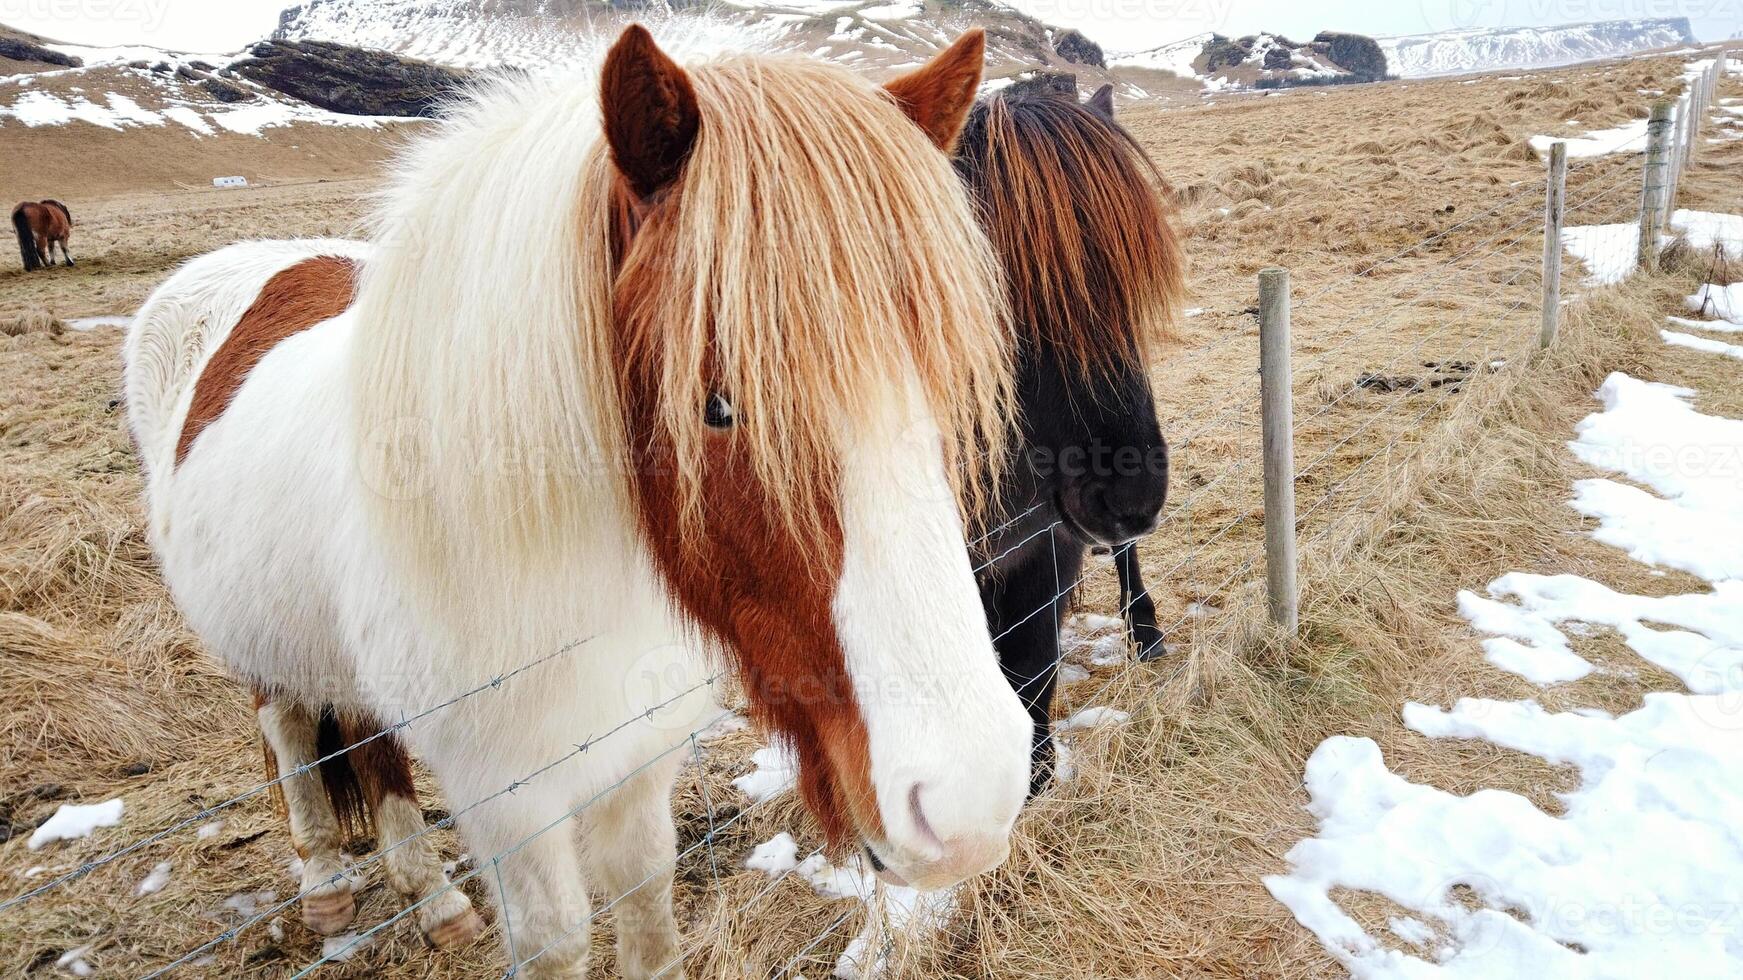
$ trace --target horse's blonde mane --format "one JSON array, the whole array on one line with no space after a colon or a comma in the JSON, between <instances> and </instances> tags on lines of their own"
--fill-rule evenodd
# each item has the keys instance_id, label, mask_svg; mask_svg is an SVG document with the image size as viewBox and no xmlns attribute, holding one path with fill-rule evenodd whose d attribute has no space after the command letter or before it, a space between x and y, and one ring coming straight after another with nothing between
<instances>
[{"instance_id":1,"label":"horse's blonde mane","mask_svg":"<svg viewBox=\"0 0 1743 980\"><path fill-rule=\"evenodd\" d=\"M740 56L690 67L702 114L701 131L673 193L651 212L617 275L658 277L646 309L614 314L612 222L621 209L619 181L601 138L596 78L502 80L480 89L405 156L375 224L383 252L362 277L352 385L364 477L386 471L385 497L415 499L407 529L425 542L473 528L470 540L536 548L610 502L582 488L623 496L630 478L621 409L622 350L659 378L654 416L673 448L686 515L698 513L707 396L716 387L730 394L741 423L736 431L777 511L796 525L811 525L818 488L830 480L843 440L867 405L902 394L910 376L941 430L962 492L975 510L1000 449L1010 397L1009 334L993 255L948 162L880 90L843 69L798 59ZM642 332L624 343L625 322Z\"/></svg>"}]
</instances>

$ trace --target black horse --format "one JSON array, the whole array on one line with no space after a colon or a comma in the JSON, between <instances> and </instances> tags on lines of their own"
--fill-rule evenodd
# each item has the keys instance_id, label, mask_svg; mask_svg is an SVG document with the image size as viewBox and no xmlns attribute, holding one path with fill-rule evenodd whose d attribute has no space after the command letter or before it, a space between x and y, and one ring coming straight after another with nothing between
<instances>
[{"instance_id":1,"label":"black horse","mask_svg":"<svg viewBox=\"0 0 1743 980\"><path fill-rule=\"evenodd\" d=\"M1015 329L1019 410L1015 456L1000 489L990 532L975 546L975 562L984 605L1004 672L1034 718L1032 794L1051 779L1054 755L1050 726L1062 618L1091 548L1112 548L1120 576L1122 615L1141 658L1159 655L1163 643L1131 542L1155 529L1166 495L1168 459L1149 382L1150 355L1167 336L1183 291L1183 257L1154 166L1114 118L1110 86L1105 86L1084 105L1071 93L1036 88L984 97L972 110L959 144L956 166L978 202L983 223L1003 263Z\"/></svg>"}]
</instances>

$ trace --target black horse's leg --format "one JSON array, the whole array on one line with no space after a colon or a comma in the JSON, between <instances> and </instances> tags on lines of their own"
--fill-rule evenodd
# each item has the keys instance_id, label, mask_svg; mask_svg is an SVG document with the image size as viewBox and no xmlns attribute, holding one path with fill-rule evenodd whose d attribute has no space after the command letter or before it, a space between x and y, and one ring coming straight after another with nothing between
<instances>
[{"instance_id":1,"label":"black horse's leg","mask_svg":"<svg viewBox=\"0 0 1743 980\"><path fill-rule=\"evenodd\" d=\"M1032 762L1030 796L1037 795L1051 780L1054 767L1051 715L1059 657L1059 630L1066 606L1066 597L1059 595L1061 582L1074 582L1079 575L1082 562L1081 549L1060 544L1056 570L1054 550L1048 547L1032 554L1011 556L1005 560L1022 559L1010 567L1000 569L982 584L982 595L1003 672L1034 721L1031 740Z\"/></svg>"},{"instance_id":2,"label":"black horse's leg","mask_svg":"<svg viewBox=\"0 0 1743 980\"><path fill-rule=\"evenodd\" d=\"M1114 556L1119 578L1121 608L1130 639L1137 652L1138 661L1148 661L1164 657L1167 652L1163 637L1157 625L1155 604L1143 582L1135 543L1129 543L1115 550Z\"/></svg>"}]
</instances>

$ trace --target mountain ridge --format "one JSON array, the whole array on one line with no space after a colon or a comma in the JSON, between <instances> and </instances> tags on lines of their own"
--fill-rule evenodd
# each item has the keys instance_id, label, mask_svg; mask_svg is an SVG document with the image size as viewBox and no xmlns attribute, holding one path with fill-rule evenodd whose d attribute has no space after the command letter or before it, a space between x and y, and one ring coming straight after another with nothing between
<instances>
[{"instance_id":1,"label":"mountain ridge","mask_svg":"<svg viewBox=\"0 0 1743 980\"><path fill-rule=\"evenodd\" d=\"M1627 55L1660 48L1698 44L1687 16L1600 21L1522 28L1479 28L1377 38L1393 70L1406 78L1500 70L1542 68Z\"/></svg>"}]
</instances>

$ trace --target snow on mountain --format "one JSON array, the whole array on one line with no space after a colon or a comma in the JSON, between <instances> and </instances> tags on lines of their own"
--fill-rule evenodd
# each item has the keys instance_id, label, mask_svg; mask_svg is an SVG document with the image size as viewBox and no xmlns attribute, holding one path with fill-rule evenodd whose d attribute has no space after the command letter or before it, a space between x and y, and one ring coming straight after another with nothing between
<instances>
[{"instance_id":1,"label":"snow on mountain","mask_svg":"<svg viewBox=\"0 0 1743 980\"><path fill-rule=\"evenodd\" d=\"M1636 52L1696 43L1687 17L1612 21L1544 27L1476 29L1378 39L1393 73L1409 77L1542 67L1615 57Z\"/></svg>"},{"instance_id":2,"label":"snow on mountain","mask_svg":"<svg viewBox=\"0 0 1743 980\"><path fill-rule=\"evenodd\" d=\"M1184 78L1193 77L1196 73L1194 65L1205 47L1215 35L1206 32L1150 49L1115 53L1109 55L1109 63L1117 66L1165 71Z\"/></svg>"},{"instance_id":3,"label":"snow on mountain","mask_svg":"<svg viewBox=\"0 0 1743 980\"><path fill-rule=\"evenodd\" d=\"M946 5L918 0L723 0L699 14L686 9L680 15L685 24L700 23L703 28L686 30L658 0L626 0L606 5L595 0L310 0L283 12L274 39L329 41L382 50L455 67L480 68L506 65L532 69L593 57L623 24L635 19L696 36L687 50L789 50L875 71L917 65L972 25L987 29L989 80L1043 68L1078 73L1086 84L1106 80L1101 67L1073 62L1074 47L1054 47L1064 33L991 0L952 0ZM1087 60L1101 57L1097 49Z\"/></svg>"},{"instance_id":4,"label":"snow on mountain","mask_svg":"<svg viewBox=\"0 0 1743 980\"><path fill-rule=\"evenodd\" d=\"M1111 54L1109 62L1123 78L1151 72L1163 72L1197 82L1210 92L1233 87L1274 88L1295 85L1377 80L1388 74L1379 48L1371 37L1324 31L1310 41L1298 43L1275 33L1261 33L1233 39L1217 33L1203 33L1151 49Z\"/></svg>"},{"instance_id":5,"label":"snow on mountain","mask_svg":"<svg viewBox=\"0 0 1743 980\"><path fill-rule=\"evenodd\" d=\"M196 138L227 133L261 136L266 130L303 124L375 128L400 118L329 111L246 80L226 68L237 61L237 55L192 56L137 46L105 49L48 43L47 48L73 53L85 60L83 65L0 76L0 131L84 123L114 131L145 127L180 127Z\"/></svg>"}]
</instances>

